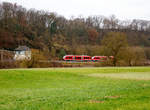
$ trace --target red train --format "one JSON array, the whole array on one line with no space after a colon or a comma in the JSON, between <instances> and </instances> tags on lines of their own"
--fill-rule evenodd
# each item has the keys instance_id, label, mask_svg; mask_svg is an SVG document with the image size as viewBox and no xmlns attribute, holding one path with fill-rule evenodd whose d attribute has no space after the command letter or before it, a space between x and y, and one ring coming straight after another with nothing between
<instances>
[{"instance_id":1,"label":"red train","mask_svg":"<svg viewBox=\"0 0 150 110\"><path fill-rule=\"evenodd\" d=\"M66 61L104 61L108 59L108 57L106 56L93 56L93 57L86 55L67 55L63 57L63 60ZM109 58L113 59L115 57L111 56Z\"/></svg>"}]
</instances>

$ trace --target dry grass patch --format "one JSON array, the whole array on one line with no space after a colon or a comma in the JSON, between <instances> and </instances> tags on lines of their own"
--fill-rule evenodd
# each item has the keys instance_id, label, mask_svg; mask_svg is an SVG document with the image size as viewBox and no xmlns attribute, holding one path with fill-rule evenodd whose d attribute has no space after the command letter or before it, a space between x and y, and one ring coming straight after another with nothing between
<instances>
[{"instance_id":1,"label":"dry grass patch","mask_svg":"<svg viewBox=\"0 0 150 110\"><path fill-rule=\"evenodd\" d=\"M118 73L120 74L116 73L105 74L101 73L103 74L99 73L94 73L96 74L88 74L88 76L95 77L99 77L104 78L102 77L107 78L111 78L124 79L137 80L150 80L150 73Z\"/></svg>"},{"instance_id":2,"label":"dry grass patch","mask_svg":"<svg viewBox=\"0 0 150 110\"><path fill-rule=\"evenodd\" d=\"M120 96L106 96L103 98L115 99L120 98Z\"/></svg>"}]
</instances>

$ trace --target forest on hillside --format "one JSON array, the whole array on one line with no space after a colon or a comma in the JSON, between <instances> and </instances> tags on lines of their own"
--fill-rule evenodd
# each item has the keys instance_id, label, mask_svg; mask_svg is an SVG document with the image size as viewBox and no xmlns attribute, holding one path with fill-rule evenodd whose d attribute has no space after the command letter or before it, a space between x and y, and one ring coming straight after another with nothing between
<instances>
[{"instance_id":1,"label":"forest on hillside","mask_svg":"<svg viewBox=\"0 0 150 110\"><path fill-rule=\"evenodd\" d=\"M90 16L86 18L82 17L66 19L65 17L52 12L47 12L47 11L31 9L29 10L19 5L6 2L0 3L0 49L13 50L20 45L25 45L31 48L40 50L48 54L52 58L56 58L56 57L60 58L66 54L81 54L94 55L98 55L102 54L100 50L103 45L102 40L110 33L124 33L127 38L127 42L129 47L135 48L140 48L146 53L144 53L147 59L150 59L150 21L144 20L135 19L131 20L120 20L115 17L115 15L111 15L110 17L106 17L101 15L95 16Z\"/></svg>"}]
</instances>

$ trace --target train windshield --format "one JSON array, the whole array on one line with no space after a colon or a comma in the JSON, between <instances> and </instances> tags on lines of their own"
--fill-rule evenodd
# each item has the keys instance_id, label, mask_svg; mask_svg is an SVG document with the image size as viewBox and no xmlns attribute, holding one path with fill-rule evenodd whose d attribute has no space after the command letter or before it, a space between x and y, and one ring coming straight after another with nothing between
<instances>
[{"instance_id":1,"label":"train windshield","mask_svg":"<svg viewBox=\"0 0 150 110\"><path fill-rule=\"evenodd\" d=\"M73 59L71 58L73 57L70 56L66 57L66 59Z\"/></svg>"},{"instance_id":2,"label":"train windshield","mask_svg":"<svg viewBox=\"0 0 150 110\"><path fill-rule=\"evenodd\" d=\"M96 57L93 59L100 59L100 57Z\"/></svg>"}]
</instances>

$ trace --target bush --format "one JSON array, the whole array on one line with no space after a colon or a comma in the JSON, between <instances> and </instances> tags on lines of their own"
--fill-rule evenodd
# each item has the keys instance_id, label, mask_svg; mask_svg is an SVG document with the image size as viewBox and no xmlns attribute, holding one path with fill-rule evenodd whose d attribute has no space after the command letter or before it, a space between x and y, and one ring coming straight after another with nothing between
<instances>
[{"instance_id":1,"label":"bush","mask_svg":"<svg viewBox=\"0 0 150 110\"><path fill-rule=\"evenodd\" d=\"M0 69L7 68L18 68L19 67L19 63L14 61L10 61L12 62L0 62Z\"/></svg>"},{"instance_id":2,"label":"bush","mask_svg":"<svg viewBox=\"0 0 150 110\"><path fill-rule=\"evenodd\" d=\"M50 62L48 62L48 59L45 55L44 57L44 53L41 51L34 49L33 50L32 48L31 53L32 51L31 60L26 60L20 61L20 67L23 68L36 68L45 67L52 66Z\"/></svg>"},{"instance_id":3,"label":"bush","mask_svg":"<svg viewBox=\"0 0 150 110\"><path fill-rule=\"evenodd\" d=\"M139 47L129 47L125 50L127 51L124 53L124 62L129 66L140 66L144 65L144 63L146 60L145 52L144 52L143 48Z\"/></svg>"},{"instance_id":4,"label":"bush","mask_svg":"<svg viewBox=\"0 0 150 110\"><path fill-rule=\"evenodd\" d=\"M150 60L150 47L145 47L144 49L146 57L146 59Z\"/></svg>"}]
</instances>

